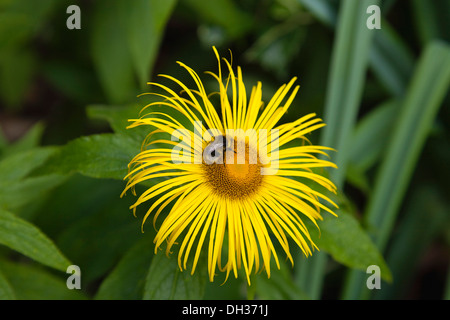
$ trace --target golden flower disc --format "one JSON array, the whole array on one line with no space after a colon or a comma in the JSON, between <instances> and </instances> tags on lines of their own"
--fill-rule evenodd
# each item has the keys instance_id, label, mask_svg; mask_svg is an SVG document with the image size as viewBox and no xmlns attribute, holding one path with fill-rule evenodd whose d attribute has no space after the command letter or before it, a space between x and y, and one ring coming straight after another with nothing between
<instances>
[{"instance_id":1,"label":"golden flower disc","mask_svg":"<svg viewBox=\"0 0 450 320\"><path fill-rule=\"evenodd\" d=\"M263 175L261 175L261 171L262 165L258 158L257 163L250 163L250 148L247 142L245 148L245 162L240 164L238 161L238 153L234 153L233 160L227 163L226 155L224 158L223 163L215 163L210 165L203 163L203 168L209 184L217 195L235 199L249 196L257 191L263 180Z\"/></svg>"}]
</instances>

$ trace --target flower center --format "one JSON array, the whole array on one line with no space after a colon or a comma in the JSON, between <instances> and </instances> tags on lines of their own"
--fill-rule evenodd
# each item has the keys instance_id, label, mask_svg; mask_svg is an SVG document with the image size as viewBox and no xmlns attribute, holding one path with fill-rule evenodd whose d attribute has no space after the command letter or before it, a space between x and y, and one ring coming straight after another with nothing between
<instances>
[{"instance_id":1,"label":"flower center","mask_svg":"<svg viewBox=\"0 0 450 320\"><path fill-rule=\"evenodd\" d=\"M227 156L224 151L224 156L223 163L203 164L203 166L208 182L216 193L220 195L232 198L241 198L255 193L262 181L261 168L263 167L259 160L255 161L251 161L252 151L247 143L245 146L245 161L239 158L239 154L236 147L234 150L233 161L227 161Z\"/></svg>"}]
</instances>

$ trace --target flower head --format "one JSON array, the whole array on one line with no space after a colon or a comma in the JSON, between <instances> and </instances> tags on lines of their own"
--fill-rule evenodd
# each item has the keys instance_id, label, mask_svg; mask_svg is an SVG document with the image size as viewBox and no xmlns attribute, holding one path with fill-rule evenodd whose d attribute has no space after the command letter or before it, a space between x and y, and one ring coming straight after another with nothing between
<instances>
[{"instance_id":1,"label":"flower head","mask_svg":"<svg viewBox=\"0 0 450 320\"><path fill-rule=\"evenodd\" d=\"M148 83L161 89L164 93L149 93L162 99L143 108L161 106L161 112L150 112L137 119L132 119L129 128L147 124L154 128L143 143L142 151L132 159L124 193L144 181L157 181L141 194L132 209L145 202L151 203L142 223L152 214L154 226L164 208L168 212L159 227L155 239L155 254L165 241L167 255L178 244L178 263L181 270L187 269L189 258L193 256L191 272L194 273L201 253L207 256L209 277L212 282L217 270L238 276L238 270L243 267L249 284L251 272L265 269L269 278L272 259L279 269L279 254L275 249L277 241L288 258L293 263L290 242L294 242L307 257L316 247L302 219L309 219L317 226L316 221L322 219L321 209L334 214L323 202L336 206L329 198L309 185L313 182L335 193L337 189L330 180L311 169L321 167L336 167L332 162L316 157L331 148L311 144L305 136L325 124L313 114L308 114L293 122L277 125L292 103L300 86L294 86L295 78L280 87L265 107L262 98L262 86L260 82L252 88L249 98L243 81L241 67L234 72L230 62L223 59L229 74L225 79L222 74L221 61L217 50L213 48L218 61L218 74L206 72L216 79L219 87L217 109L196 72L182 63L178 62L192 77L197 89L191 89L175 78L167 75L160 75L171 80L182 89L180 94L160 83ZM171 135L171 139L153 139L155 133L165 133ZM179 118L175 118L174 113L164 112L163 108L174 109ZM182 118L190 125L182 125Z\"/></svg>"}]
</instances>

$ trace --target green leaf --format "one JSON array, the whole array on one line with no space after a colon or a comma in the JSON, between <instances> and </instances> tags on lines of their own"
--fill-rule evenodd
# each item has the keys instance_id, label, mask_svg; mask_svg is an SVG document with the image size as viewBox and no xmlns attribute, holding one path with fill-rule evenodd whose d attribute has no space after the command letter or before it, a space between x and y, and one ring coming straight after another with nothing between
<instances>
[{"instance_id":1,"label":"green leaf","mask_svg":"<svg viewBox=\"0 0 450 320\"><path fill-rule=\"evenodd\" d=\"M14 291L6 278L0 270L0 300L14 300L16 297Z\"/></svg>"},{"instance_id":2,"label":"green leaf","mask_svg":"<svg viewBox=\"0 0 450 320\"><path fill-rule=\"evenodd\" d=\"M319 144L334 148L339 151L331 156L332 160L339 168L330 172L330 178L339 188L343 187L348 163L351 138L358 113L363 91L373 32L366 27L366 10L369 5L377 5L378 1L363 0L355 2L351 1L340 1L340 6L335 39L332 55L325 102L324 121L327 125L324 130ZM311 288L307 294L313 299L319 299L327 255L318 255L311 257L317 268L306 271L307 275L301 277L311 283L305 287Z\"/></svg>"},{"instance_id":3,"label":"green leaf","mask_svg":"<svg viewBox=\"0 0 450 320\"><path fill-rule=\"evenodd\" d=\"M94 105L89 105L87 108L87 116L93 119L102 119L107 121L115 132L119 134L127 135L141 143L146 136L156 128L152 126L144 125L131 129L126 129L131 123L128 119L136 119L145 114L152 112L162 112L167 115L174 117L182 125L186 128L193 130L193 124L183 115L179 112L171 108L165 108L165 106L155 105L147 108L141 113L144 107L150 103L161 101L163 100L158 97L144 96L146 98L142 104L133 104L122 106ZM158 117L158 115L154 113L153 117Z\"/></svg>"},{"instance_id":4,"label":"green leaf","mask_svg":"<svg viewBox=\"0 0 450 320\"><path fill-rule=\"evenodd\" d=\"M46 271L35 266L18 264L5 261L0 261L0 270L11 285L15 292L17 300L77 300L86 299L86 296L78 290L69 290L66 285L66 279L54 275Z\"/></svg>"},{"instance_id":5,"label":"green leaf","mask_svg":"<svg viewBox=\"0 0 450 320\"><path fill-rule=\"evenodd\" d=\"M62 271L66 271L67 267L71 264L48 237L42 233L39 229L30 223L4 210L0 209L0 243L33 259L43 264Z\"/></svg>"},{"instance_id":6,"label":"green leaf","mask_svg":"<svg viewBox=\"0 0 450 320\"><path fill-rule=\"evenodd\" d=\"M408 82L413 71L414 63L413 55L403 40L388 23L388 22L382 19L382 29L376 32L374 36L372 49L370 51L370 60L371 68L379 80L380 84L384 86L391 94L398 97L403 96L406 90Z\"/></svg>"},{"instance_id":7,"label":"green leaf","mask_svg":"<svg viewBox=\"0 0 450 320\"><path fill-rule=\"evenodd\" d=\"M7 184L5 183L0 183L0 208L11 210L16 210L23 207L31 202L40 198L46 194L49 191L62 183L66 180L67 176L59 174L50 174L46 175L26 178L18 181L13 181Z\"/></svg>"},{"instance_id":8,"label":"green leaf","mask_svg":"<svg viewBox=\"0 0 450 320\"><path fill-rule=\"evenodd\" d=\"M401 106L398 101L393 100L384 103L377 107L358 122L353 134L350 152L349 156L349 160L357 171L365 171L375 164L381 157L388 143L390 134L393 128L398 115L399 110Z\"/></svg>"},{"instance_id":9,"label":"green leaf","mask_svg":"<svg viewBox=\"0 0 450 320\"><path fill-rule=\"evenodd\" d=\"M12 155L0 161L0 175L2 178L0 182L0 185L6 185L12 182L17 181L25 177L29 174L36 168L43 164L52 155L57 151L57 147L43 147L29 150Z\"/></svg>"},{"instance_id":10,"label":"green leaf","mask_svg":"<svg viewBox=\"0 0 450 320\"><path fill-rule=\"evenodd\" d=\"M245 54L246 58L251 62L257 60L263 68L271 72L272 72L280 78L286 77L288 73L290 63L297 57L304 40L306 33L305 29L300 27L301 25L299 15L293 15L281 23L274 26L261 35L256 41L251 48L249 48Z\"/></svg>"},{"instance_id":11,"label":"green leaf","mask_svg":"<svg viewBox=\"0 0 450 320\"><path fill-rule=\"evenodd\" d=\"M416 25L417 32L422 43L426 44L431 41L441 39L446 41L450 41L450 26L449 22L450 8L450 3L445 0L426 1L418 0L412 0L412 9L414 18L414 22Z\"/></svg>"},{"instance_id":12,"label":"green leaf","mask_svg":"<svg viewBox=\"0 0 450 320\"><path fill-rule=\"evenodd\" d=\"M450 85L450 47L442 43L436 42L427 46L419 62L405 98L389 144L386 152L386 156L380 169L376 180L374 192L369 202L365 219L368 225L377 228L376 242L380 248L384 248L391 230L397 212L421 150L428 135L440 105Z\"/></svg>"},{"instance_id":13,"label":"green leaf","mask_svg":"<svg viewBox=\"0 0 450 320\"><path fill-rule=\"evenodd\" d=\"M142 299L144 286L147 273L154 254L152 249L153 245L152 241L147 237L138 242L124 255L119 263L102 283L95 297L97 299L103 300L110 299L114 300L137 299Z\"/></svg>"},{"instance_id":14,"label":"green leaf","mask_svg":"<svg viewBox=\"0 0 450 320\"><path fill-rule=\"evenodd\" d=\"M416 163L429 132L433 121L450 84L450 49L448 45L438 42L433 42L426 47L417 66L410 84L389 143L384 159L376 177L375 186L364 216L365 222L374 231L372 235L378 247L383 251L388 241L398 213L399 208L413 173ZM351 273L345 291L345 298L355 299L369 292L362 288L362 275L358 273Z\"/></svg>"},{"instance_id":15,"label":"green leaf","mask_svg":"<svg viewBox=\"0 0 450 320\"><path fill-rule=\"evenodd\" d=\"M149 80L158 51L160 42L162 38L166 24L176 3L176 0L168 0L164 1L154 0L135 0L131 6L129 1L121 1L121 14L123 14L126 26L126 33L133 63L135 71L138 76L139 82L142 90Z\"/></svg>"},{"instance_id":16,"label":"green leaf","mask_svg":"<svg viewBox=\"0 0 450 320\"><path fill-rule=\"evenodd\" d=\"M335 26L337 19L337 8L333 5L337 1L323 0L296 0L308 9L312 13L313 13L316 18L323 23L329 26Z\"/></svg>"},{"instance_id":17,"label":"green leaf","mask_svg":"<svg viewBox=\"0 0 450 320\"><path fill-rule=\"evenodd\" d=\"M142 126L135 128L131 130L126 128L131 124L127 119L135 119L139 117L140 112L145 105L132 104L134 105L119 106L97 105L89 105L86 110L89 118L94 119L102 119L107 121L110 125L114 132L131 136L141 141L142 142L146 135L151 131L149 126ZM147 109L146 108L147 112L154 111L151 109Z\"/></svg>"},{"instance_id":18,"label":"green leaf","mask_svg":"<svg viewBox=\"0 0 450 320\"><path fill-rule=\"evenodd\" d=\"M5 148L1 154L1 158L15 154L21 152L27 151L34 148L38 147L44 131L44 126L42 122L38 122L29 129L24 136L17 141L9 145Z\"/></svg>"},{"instance_id":19,"label":"green leaf","mask_svg":"<svg viewBox=\"0 0 450 320\"><path fill-rule=\"evenodd\" d=\"M249 14L238 7L234 1L228 0L203 1L201 0L184 0L183 3L190 7L198 16L202 20L207 23L213 24L224 28L227 34L228 38L235 38L242 35L252 27L252 18Z\"/></svg>"},{"instance_id":20,"label":"green leaf","mask_svg":"<svg viewBox=\"0 0 450 320\"><path fill-rule=\"evenodd\" d=\"M96 101L102 99L100 84L94 71L91 67L88 68L75 61L59 61L51 60L43 65L43 75L50 84L56 89L69 98L81 103Z\"/></svg>"},{"instance_id":21,"label":"green leaf","mask_svg":"<svg viewBox=\"0 0 450 320\"><path fill-rule=\"evenodd\" d=\"M269 279L265 271L250 278L255 282L251 285L254 286L255 293L258 299L267 300L308 300L309 298L298 285L297 286L290 272L291 267L284 261L280 260L280 270L273 266L271 269L271 275Z\"/></svg>"},{"instance_id":22,"label":"green leaf","mask_svg":"<svg viewBox=\"0 0 450 320\"><path fill-rule=\"evenodd\" d=\"M195 272L192 276L188 270L180 271L178 264L177 257L172 255L168 258L162 251L154 256L149 269L144 289L144 299L149 300L193 300L202 299L204 294L207 279L206 270L206 265L198 264Z\"/></svg>"},{"instance_id":23,"label":"green leaf","mask_svg":"<svg viewBox=\"0 0 450 320\"><path fill-rule=\"evenodd\" d=\"M391 273L380 252L365 230L361 227L359 223L352 215L341 209L336 211L337 217L329 215L325 215L323 221L319 221L320 232L312 225L308 222L310 226L309 230L314 241L320 250L324 250L331 255L333 259L353 269L366 270L369 265L378 265L381 270L381 277L387 281L392 281Z\"/></svg>"},{"instance_id":24,"label":"green leaf","mask_svg":"<svg viewBox=\"0 0 450 320\"><path fill-rule=\"evenodd\" d=\"M66 174L48 174L40 176L29 176L32 171L37 167L43 164L57 149L53 147L46 147L44 148L38 148L11 155L0 161L0 175L2 178L0 181L0 208L11 210L15 210L42 196L48 191L63 182L66 178Z\"/></svg>"},{"instance_id":25,"label":"green leaf","mask_svg":"<svg viewBox=\"0 0 450 320\"><path fill-rule=\"evenodd\" d=\"M87 193L93 193L96 197L88 195L78 197L87 202L94 200L95 209L87 208L86 214L66 227L56 238L55 242L61 250L68 253L71 260L83 270L83 279L87 284L99 279L112 269L117 262L130 247L142 237L141 228L142 220L133 216L129 207L135 199L131 197L123 198L118 197L123 189L124 184L118 181L102 180L96 180L95 186L109 191L99 190L82 190ZM84 208L85 204L81 203L78 208Z\"/></svg>"},{"instance_id":26,"label":"green leaf","mask_svg":"<svg viewBox=\"0 0 450 320\"><path fill-rule=\"evenodd\" d=\"M131 54L128 45L126 22L121 12L121 1L97 0L94 4L94 16L92 17L91 48L92 56L97 73L100 81L110 103L122 103L128 101L137 95L137 90L134 79L133 64Z\"/></svg>"},{"instance_id":27,"label":"green leaf","mask_svg":"<svg viewBox=\"0 0 450 320\"><path fill-rule=\"evenodd\" d=\"M141 217L147 208L138 208L136 213L138 218L134 217L129 207L137 199L133 196L119 197L126 183L122 181L107 179L96 179L77 174L70 177L67 182L53 191L48 199L41 207L40 213L34 219L35 223L45 232L68 257L72 262L80 267L82 271L82 281L89 287L93 281L97 281L111 271L128 249L142 237L141 228ZM147 227L144 235L151 234L152 227ZM65 219L60 219L63 211ZM94 282L96 288L99 282ZM138 187L137 192L142 192Z\"/></svg>"},{"instance_id":28,"label":"green leaf","mask_svg":"<svg viewBox=\"0 0 450 320\"><path fill-rule=\"evenodd\" d=\"M18 106L23 101L35 71L37 62L33 52L22 50L10 50L7 54L3 54L0 61L0 94L7 106L14 107Z\"/></svg>"},{"instance_id":29,"label":"green leaf","mask_svg":"<svg viewBox=\"0 0 450 320\"><path fill-rule=\"evenodd\" d=\"M365 172L361 170L351 163L350 162L347 168L346 179L348 183L354 186L366 194L370 192L371 188L368 177L367 176Z\"/></svg>"},{"instance_id":30,"label":"green leaf","mask_svg":"<svg viewBox=\"0 0 450 320\"><path fill-rule=\"evenodd\" d=\"M103 88L111 103L121 103L129 101L138 93L134 75L137 75L142 90L147 82L151 79L151 75L166 24L177 0L164 1L150 0L135 0L132 6L127 0L117 0L113 2L105 0L96 1L92 38L92 54L97 72Z\"/></svg>"},{"instance_id":31,"label":"green leaf","mask_svg":"<svg viewBox=\"0 0 450 320\"><path fill-rule=\"evenodd\" d=\"M0 55L5 48L9 49L13 47L21 47L25 42L30 40L33 35L40 31L41 27L48 17L54 8L57 1L55 0L43 0L38 2L31 0L17 0L13 1L10 1L2 6L0 13ZM10 31L14 29L14 33Z\"/></svg>"},{"instance_id":32,"label":"green leaf","mask_svg":"<svg viewBox=\"0 0 450 320\"><path fill-rule=\"evenodd\" d=\"M56 153L35 173L40 175L53 173L62 174L68 174L77 172L90 177L99 178L106 178L123 179L128 171L128 164L134 156L140 152L141 142L127 135L113 134L99 134L97 135L85 136L71 141L64 146L58 149Z\"/></svg>"},{"instance_id":33,"label":"green leaf","mask_svg":"<svg viewBox=\"0 0 450 320\"><path fill-rule=\"evenodd\" d=\"M211 282L207 281L205 290L204 297L209 300L242 300L246 298L245 293L242 288L246 286L246 278L244 274L242 277L235 278L230 276L224 284L225 274L218 274L214 281L215 282Z\"/></svg>"},{"instance_id":34,"label":"green leaf","mask_svg":"<svg viewBox=\"0 0 450 320\"><path fill-rule=\"evenodd\" d=\"M371 40L374 33L366 27L366 8L370 5L376 4L378 2L363 0L356 3L342 1L336 38L333 50L331 70L328 82L324 115L324 120L327 125L324 129L321 144L337 149L339 151L331 157L339 169L331 172L331 179L339 186L343 185L344 177L350 149L350 139L357 116L363 90Z\"/></svg>"},{"instance_id":35,"label":"green leaf","mask_svg":"<svg viewBox=\"0 0 450 320\"><path fill-rule=\"evenodd\" d=\"M401 38L389 24L386 20L382 19L382 29L375 31L373 42L369 55L369 60L372 70L378 78L381 84L391 93L396 96L401 96L404 92L413 69L414 60L412 52ZM337 20L337 8L335 4L339 1L323 0L297 0L301 3L320 21L330 27L335 27ZM367 17L365 11L360 17ZM386 13L387 9L382 8L382 12Z\"/></svg>"}]
</instances>

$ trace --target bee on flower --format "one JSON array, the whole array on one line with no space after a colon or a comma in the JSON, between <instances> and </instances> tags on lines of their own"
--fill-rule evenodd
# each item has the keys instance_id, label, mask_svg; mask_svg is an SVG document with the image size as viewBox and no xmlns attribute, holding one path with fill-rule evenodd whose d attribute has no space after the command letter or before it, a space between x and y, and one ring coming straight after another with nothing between
<instances>
[{"instance_id":1,"label":"bee on flower","mask_svg":"<svg viewBox=\"0 0 450 320\"><path fill-rule=\"evenodd\" d=\"M317 248L303 220L308 219L318 226L316 221L322 219L321 210L334 214L330 207L338 207L331 199L311 186L311 182L336 194L336 187L329 179L313 171L312 168L337 167L334 163L318 157L333 149L324 146L312 145L306 135L326 125L313 114L308 114L293 122L277 125L292 103L300 86L294 86L296 77L279 88L264 108L262 98L262 85L259 81L252 89L249 98L243 81L242 70L238 66L236 74L230 62L220 57L217 50L213 47L218 63L218 74L206 72L217 80L219 105L215 105L197 73L185 64L178 62L192 77L196 85L196 89L191 89L174 77L167 75L159 75L174 82L181 90L180 95L167 86L152 82L148 84L162 89L164 93L149 92L161 99L144 107L161 108L158 112L150 112L137 119L129 119L132 123L129 128L145 125L152 129L143 144L142 151L131 160L125 189L122 194L145 181L155 181L154 185L141 194L131 208L135 211L137 206L146 203L149 207L143 219L143 224L152 215L154 225L165 208L168 213L159 225L154 241L156 253L165 241L167 255L177 246L178 263L181 270L188 269L188 261L192 256L191 274L195 271L201 254L207 256L209 280L213 281L218 270L238 277L238 270L243 268L249 285L251 273L264 269L270 278L271 262L279 268L279 254L275 248L279 246L293 264L292 249L288 243L293 241L307 257ZM153 134L162 132L170 135L171 139L153 139ZM177 118L164 112L164 107L176 110ZM228 72L228 76L221 75L223 62Z\"/></svg>"}]
</instances>

